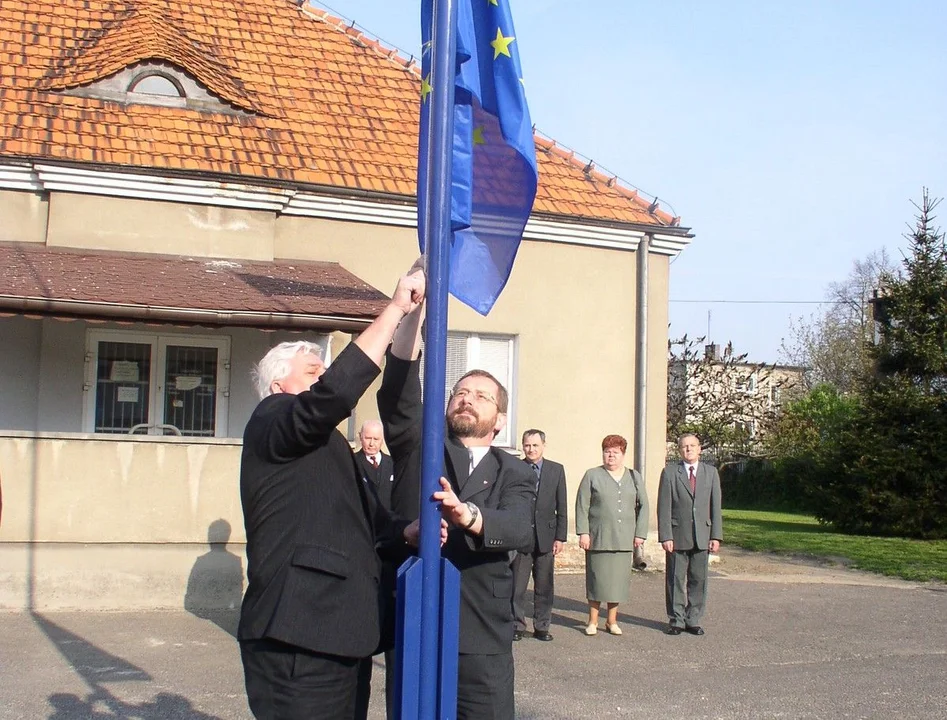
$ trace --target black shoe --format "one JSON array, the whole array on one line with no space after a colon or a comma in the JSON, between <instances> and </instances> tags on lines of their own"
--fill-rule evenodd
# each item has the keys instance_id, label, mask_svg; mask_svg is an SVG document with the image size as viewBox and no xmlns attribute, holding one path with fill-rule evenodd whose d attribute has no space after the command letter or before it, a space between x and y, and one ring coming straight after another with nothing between
<instances>
[{"instance_id":1,"label":"black shoe","mask_svg":"<svg viewBox=\"0 0 947 720\"><path fill-rule=\"evenodd\" d=\"M520 641L525 636L525 632L517 630L516 632L515 630L513 637L513 641Z\"/></svg>"},{"instance_id":2,"label":"black shoe","mask_svg":"<svg viewBox=\"0 0 947 720\"><path fill-rule=\"evenodd\" d=\"M553 636L547 631L537 630L533 632L533 637L538 640L545 641L553 641Z\"/></svg>"},{"instance_id":3,"label":"black shoe","mask_svg":"<svg viewBox=\"0 0 947 720\"><path fill-rule=\"evenodd\" d=\"M681 634L683 630L680 626L672 626L667 627L669 628L664 633L671 636L676 636Z\"/></svg>"},{"instance_id":4,"label":"black shoe","mask_svg":"<svg viewBox=\"0 0 947 720\"><path fill-rule=\"evenodd\" d=\"M705 631L699 626L690 626L685 628L685 631L693 635L697 636L701 636L705 634Z\"/></svg>"}]
</instances>

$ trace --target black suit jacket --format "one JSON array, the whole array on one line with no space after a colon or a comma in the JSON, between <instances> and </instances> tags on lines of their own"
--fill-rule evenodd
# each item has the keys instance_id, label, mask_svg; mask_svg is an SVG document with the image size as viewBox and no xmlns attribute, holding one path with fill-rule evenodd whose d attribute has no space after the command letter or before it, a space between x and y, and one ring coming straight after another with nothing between
<instances>
[{"instance_id":1,"label":"black suit jacket","mask_svg":"<svg viewBox=\"0 0 947 720\"><path fill-rule=\"evenodd\" d=\"M554 539L563 542L567 540L568 522L567 493L564 467L559 463L543 458L540 471L539 485L536 497L534 516L534 545L524 549L532 552L547 553L552 551ZM535 476L529 461L525 461L526 467Z\"/></svg>"},{"instance_id":2,"label":"black suit jacket","mask_svg":"<svg viewBox=\"0 0 947 720\"><path fill-rule=\"evenodd\" d=\"M396 544L407 523L397 522L370 496L357 469L350 445L335 427L345 419L380 370L354 343L340 354L315 385L298 395L276 394L261 400L245 428L240 480L241 498L247 536L248 586L242 605L238 634L240 640L270 638L313 651L351 657L369 657L378 647L382 597L379 591L380 565L375 543Z\"/></svg>"},{"instance_id":3,"label":"black suit jacket","mask_svg":"<svg viewBox=\"0 0 947 720\"><path fill-rule=\"evenodd\" d=\"M378 468L373 467L363 450L358 450L354 455L360 472L364 481L372 484L382 505L387 509L391 510L391 497L394 478L394 465L390 456L382 453Z\"/></svg>"},{"instance_id":4,"label":"black suit jacket","mask_svg":"<svg viewBox=\"0 0 947 720\"><path fill-rule=\"evenodd\" d=\"M447 437L444 452L444 472L461 500L474 502L480 509L483 517L483 535L475 537L458 528L451 528L442 553L461 573L461 598L459 652L467 654L497 654L511 652L513 631L511 604L513 583L509 552L528 545L535 490L535 473L520 460L493 447L468 477L469 458L466 449L455 439ZM378 404L388 446L395 464L395 477L392 499L396 514L416 519L420 506L421 426L420 363L401 360L389 354L381 387L378 393Z\"/></svg>"}]
</instances>

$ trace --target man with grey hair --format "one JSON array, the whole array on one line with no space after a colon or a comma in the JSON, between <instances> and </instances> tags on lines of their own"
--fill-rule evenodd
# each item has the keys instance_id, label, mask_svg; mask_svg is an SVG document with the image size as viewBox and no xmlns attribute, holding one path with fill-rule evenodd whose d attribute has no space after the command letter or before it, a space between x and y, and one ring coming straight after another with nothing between
<instances>
[{"instance_id":1,"label":"man with grey hair","mask_svg":"<svg viewBox=\"0 0 947 720\"><path fill-rule=\"evenodd\" d=\"M700 623L706 605L709 553L718 551L722 538L722 510L720 478L715 467L700 461L701 447L699 439L693 434L684 434L678 444L681 461L667 466L662 472L659 481L657 514L659 541L666 552L666 607L669 623L666 634L675 636L685 632L699 636L705 633Z\"/></svg>"},{"instance_id":2,"label":"man with grey hair","mask_svg":"<svg viewBox=\"0 0 947 720\"><path fill-rule=\"evenodd\" d=\"M366 488L375 494L379 503L388 510L392 509L391 502L394 468L391 457L381 451L384 440L382 423L376 419L370 419L363 423L358 433L360 448L355 454L356 463ZM384 651L385 661L385 691L387 716L394 719L395 687L394 665L395 661L394 643L395 635L395 597L398 563L386 557L382 566L381 587L388 600L382 620L382 640L378 651ZM370 701L373 661L371 657L361 660L359 675L359 686L354 720L366 720Z\"/></svg>"},{"instance_id":3,"label":"man with grey hair","mask_svg":"<svg viewBox=\"0 0 947 720\"><path fill-rule=\"evenodd\" d=\"M375 490L381 503L386 509L391 510L391 499L394 468L391 457L382 451L384 440L382 423L376 419L364 421L359 431L358 436L361 447L355 453L355 458L364 482L371 483Z\"/></svg>"},{"instance_id":4,"label":"man with grey hair","mask_svg":"<svg viewBox=\"0 0 947 720\"><path fill-rule=\"evenodd\" d=\"M245 523L248 585L242 606L238 632L250 710L258 719L309 718L349 720L354 716L360 659L370 657L379 646L382 598L379 589L381 562L376 547L404 548L405 542L417 544L418 525L395 519L367 492L347 441L337 429L378 374L388 345L401 320L421 304L425 290L424 273L416 266L400 279L391 301L378 317L326 367L317 345L303 341L280 344L267 353L257 368L256 381L261 400L245 428L240 480L241 501Z\"/></svg>"}]
</instances>

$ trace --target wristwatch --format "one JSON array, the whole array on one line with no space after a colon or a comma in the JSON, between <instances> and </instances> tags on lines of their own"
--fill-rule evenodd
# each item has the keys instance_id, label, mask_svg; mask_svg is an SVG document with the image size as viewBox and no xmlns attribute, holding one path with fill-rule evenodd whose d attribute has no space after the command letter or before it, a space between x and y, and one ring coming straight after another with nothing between
<instances>
[{"instance_id":1,"label":"wristwatch","mask_svg":"<svg viewBox=\"0 0 947 720\"><path fill-rule=\"evenodd\" d=\"M476 505L471 502L466 502L466 504L471 513L471 518L469 522L464 526L464 530L469 530L476 522L480 514L480 510Z\"/></svg>"}]
</instances>

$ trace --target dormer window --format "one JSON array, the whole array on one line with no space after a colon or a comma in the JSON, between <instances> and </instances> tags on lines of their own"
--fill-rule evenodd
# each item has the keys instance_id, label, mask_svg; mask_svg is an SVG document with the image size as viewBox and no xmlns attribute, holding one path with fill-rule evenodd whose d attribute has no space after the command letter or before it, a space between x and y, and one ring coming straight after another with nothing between
<instances>
[{"instance_id":1,"label":"dormer window","mask_svg":"<svg viewBox=\"0 0 947 720\"><path fill-rule=\"evenodd\" d=\"M234 115L246 115L247 111L215 95L203 84L183 69L162 59L154 58L138 62L110 76L83 86L64 89L64 94L102 99L130 105L147 105L176 108Z\"/></svg>"},{"instance_id":2,"label":"dormer window","mask_svg":"<svg viewBox=\"0 0 947 720\"><path fill-rule=\"evenodd\" d=\"M134 78L128 88L128 92L142 94L155 95L169 97L186 97L186 94L180 83L168 75L163 73L144 73Z\"/></svg>"}]
</instances>

